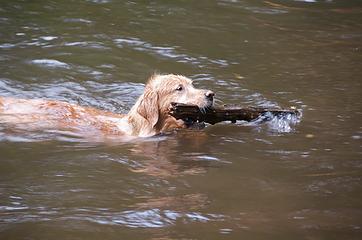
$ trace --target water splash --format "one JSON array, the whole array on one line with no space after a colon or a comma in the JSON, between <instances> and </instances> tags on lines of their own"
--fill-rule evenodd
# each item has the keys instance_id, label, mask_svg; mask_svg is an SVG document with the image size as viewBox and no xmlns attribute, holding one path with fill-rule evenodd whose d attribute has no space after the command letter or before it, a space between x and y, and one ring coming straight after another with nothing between
<instances>
[{"instance_id":1,"label":"water splash","mask_svg":"<svg viewBox=\"0 0 362 240\"><path fill-rule=\"evenodd\" d=\"M267 117L271 119L270 120L266 122L268 129L269 130L273 132L282 133L288 133L294 131L295 127L301 120L302 115L300 110L299 114L294 114L290 113L282 115L276 116L272 116L272 114L268 112Z\"/></svg>"},{"instance_id":2,"label":"water splash","mask_svg":"<svg viewBox=\"0 0 362 240\"><path fill-rule=\"evenodd\" d=\"M236 123L245 126L258 126L257 130L262 130L264 126L265 128L266 126L267 130L273 133L287 133L292 132L294 131L296 126L301 122L302 115L302 111L298 109L298 113L285 113L278 115L274 115L270 112L268 112L264 114L258 118L250 122L248 122L240 121Z\"/></svg>"}]
</instances>

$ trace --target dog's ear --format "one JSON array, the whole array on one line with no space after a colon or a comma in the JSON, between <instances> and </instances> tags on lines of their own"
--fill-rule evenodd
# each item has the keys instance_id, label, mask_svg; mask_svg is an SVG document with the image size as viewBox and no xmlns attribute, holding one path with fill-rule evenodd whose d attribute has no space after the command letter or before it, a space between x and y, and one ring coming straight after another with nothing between
<instances>
[{"instance_id":1,"label":"dog's ear","mask_svg":"<svg viewBox=\"0 0 362 240\"><path fill-rule=\"evenodd\" d=\"M159 117L158 95L157 93L153 91L150 87L146 87L145 91L139 105L137 109L137 112L149 122L152 127L154 127L158 121Z\"/></svg>"}]
</instances>

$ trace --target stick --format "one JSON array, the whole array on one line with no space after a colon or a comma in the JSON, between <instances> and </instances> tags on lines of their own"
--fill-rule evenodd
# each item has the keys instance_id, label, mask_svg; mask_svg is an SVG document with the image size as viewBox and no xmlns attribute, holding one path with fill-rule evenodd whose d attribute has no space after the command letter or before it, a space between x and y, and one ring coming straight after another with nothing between
<instances>
[{"instance_id":1,"label":"stick","mask_svg":"<svg viewBox=\"0 0 362 240\"><path fill-rule=\"evenodd\" d=\"M201 111L198 106L178 103L171 103L170 115L177 119L181 119L187 121L191 121L196 122L196 121L209 123L214 124L224 121L230 121L234 124L237 120L250 122L260 117L265 117L264 121L265 120L270 120L274 116L284 116L288 114L293 114L299 116L300 112L295 109L283 110L285 109L272 109L252 107L243 108L239 107L227 106L215 108L209 108L204 111Z\"/></svg>"}]
</instances>

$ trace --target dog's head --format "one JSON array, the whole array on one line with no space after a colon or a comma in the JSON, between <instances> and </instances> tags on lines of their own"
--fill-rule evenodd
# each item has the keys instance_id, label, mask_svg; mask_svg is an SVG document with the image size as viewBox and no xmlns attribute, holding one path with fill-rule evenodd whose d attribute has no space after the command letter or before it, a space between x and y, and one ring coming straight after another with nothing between
<instances>
[{"instance_id":1,"label":"dog's head","mask_svg":"<svg viewBox=\"0 0 362 240\"><path fill-rule=\"evenodd\" d=\"M168 74L170 75L154 75L151 77L146 85L144 94L140 98L136 104L137 112L150 123L153 128L158 123L160 124L168 118L173 118L168 113L170 106L172 102L197 105L200 109L204 109L213 106L214 98L214 94L211 90L196 89L193 85L191 79L180 75Z\"/></svg>"}]
</instances>

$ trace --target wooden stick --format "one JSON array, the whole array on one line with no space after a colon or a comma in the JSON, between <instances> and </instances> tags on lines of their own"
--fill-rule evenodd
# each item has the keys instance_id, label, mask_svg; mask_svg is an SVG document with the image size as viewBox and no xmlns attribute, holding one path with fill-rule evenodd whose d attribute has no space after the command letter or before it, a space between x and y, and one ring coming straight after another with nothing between
<instances>
[{"instance_id":1,"label":"wooden stick","mask_svg":"<svg viewBox=\"0 0 362 240\"><path fill-rule=\"evenodd\" d=\"M288 114L292 114L297 116L301 115L299 111L295 109L269 109L265 108L251 107L243 108L235 106L227 106L214 108L209 108L204 111L201 111L198 106L178 103L172 103L169 114L177 119L194 122L198 121L213 124L224 121L230 121L234 124L237 120L250 122L260 117L266 117L262 120L270 120L274 116L284 116Z\"/></svg>"}]
</instances>

